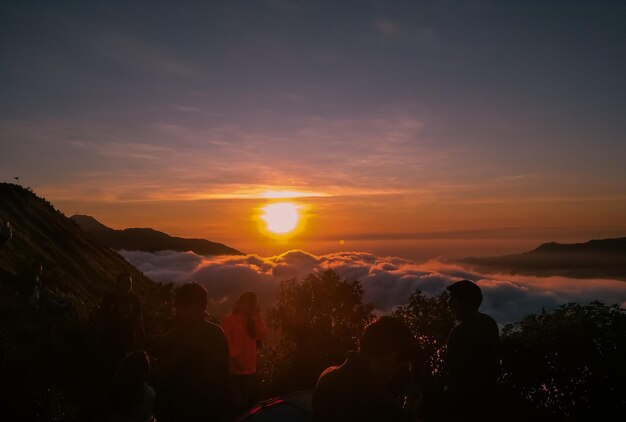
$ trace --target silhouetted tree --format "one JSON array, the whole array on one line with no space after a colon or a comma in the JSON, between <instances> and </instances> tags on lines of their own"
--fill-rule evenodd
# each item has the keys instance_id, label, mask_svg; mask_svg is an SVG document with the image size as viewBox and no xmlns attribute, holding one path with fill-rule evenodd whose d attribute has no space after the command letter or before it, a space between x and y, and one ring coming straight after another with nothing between
<instances>
[{"instance_id":1,"label":"silhouetted tree","mask_svg":"<svg viewBox=\"0 0 626 422\"><path fill-rule=\"evenodd\" d=\"M567 304L552 312L529 316L518 322L507 325L503 331L502 341L503 375L502 386L510 403L508 407L531 412L533 420L621 420L626 411L626 324L626 310L616 305L610 306L597 302L586 305Z\"/></svg>"},{"instance_id":2,"label":"silhouetted tree","mask_svg":"<svg viewBox=\"0 0 626 422\"><path fill-rule=\"evenodd\" d=\"M449 294L445 291L438 297L427 297L418 288L410 297L406 305L399 306L394 312L394 316L402 319L408 324L419 343L424 353L426 374L435 377L443 376L443 368L446 342L448 335L454 324L454 319L447 306Z\"/></svg>"},{"instance_id":3,"label":"silhouetted tree","mask_svg":"<svg viewBox=\"0 0 626 422\"><path fill-rule=\"evenodd\" d=\"M423 355L424 375L424 390L419 412L422 419L429 422L441 420L443 407L443 389L445 380L444 365L447 338L455 323L454 318L448 308L447 303L449 295L447 291L436 297L428 297L417 288L406 304L398 307L393 314L407 323L418 341Z\"/></svg>"},{"instance_id":4,"label":"silhouetted tree","mask_svg":"<svg viewBox=\"0 0 626 422\"><path fill-rule=\"evenodd\" d=\"M268 310L268 325L280 331L281 339L279 343L263 350L262 354L263 360L261 374L270 385L271 392L283 392L303 388L312 388L321 372L329 366L342 363L348 351L356 348L356 340L365 326L372 318L373 305L362 303L363 289L358 281L343 281L332 269L328 271L310 274L302 281L292 279L281 282L276 294L276 305Z\"/></svg>"}]
</instances>

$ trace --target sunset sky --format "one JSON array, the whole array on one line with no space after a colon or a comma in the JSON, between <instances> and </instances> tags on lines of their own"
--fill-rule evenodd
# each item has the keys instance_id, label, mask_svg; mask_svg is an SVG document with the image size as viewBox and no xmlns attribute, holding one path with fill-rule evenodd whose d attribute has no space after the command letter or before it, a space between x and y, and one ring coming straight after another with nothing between
<instances>
[{"instance_id":1,"label":"sunset sky","mask_svg":"<svg viewBox=\"0 0 626 422\"><path fill-rule=\"evenodd\" d=\"M545 241L582 241L594 238L626 236L626 2L614 1L252 1L2 1L0 7L0 182L17 177L68 215L89 214L113 228L150 227L178 236L208 238L250 253L275 254L298 248L317 254L348 250L418 259L496 254L525 250ZM291 202L302 218L291 236L271 236L264 230L263 207L276 202Z\"/></svg>"}]
</instances>

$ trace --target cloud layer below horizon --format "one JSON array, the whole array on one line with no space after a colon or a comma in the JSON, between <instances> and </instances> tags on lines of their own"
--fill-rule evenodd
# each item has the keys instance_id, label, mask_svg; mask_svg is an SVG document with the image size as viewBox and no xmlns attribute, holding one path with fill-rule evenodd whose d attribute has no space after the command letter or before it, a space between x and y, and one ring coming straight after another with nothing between
<instances>
[{"instance_id":1,"label":"cloud layer below horizon","mask_svg":"<svg viewBox=\"0 0 626 422\"><path fill-rule=\"evenodd\" d=\"M364 300L373 303L378 312L385 313L392 311L394 307L405 303L411 294L418 288L428 296L436 296L442 293L447 285L462 279L469 279L476 282L482 288L484 297L481 311L491 315L501 324L516 321L530 314L553 309L564 303L573 302L584 304L596 300L609 304L626 305L626 282L616 280L594 279L576 279L564 277L536 277L530 276L477 273L458 265L435 260L420 263L397 257L380 257L364 252L339 252L322 255L313 255L300 250L292 250L279 255L264 257L256 255L203 257L192 252L163 251L155 253L135 251L120 251L124 257L154 281L178 284L190 281L196 281L204 285L209 293L211 311L220 316L229 310L232 303L243 291L250 290L256 291L265 307L271 306L276 288L280 281L296 277L301 279L312 272L332 269L345 279L358 280L364 288Z\"/></svg>"}]
</instances>

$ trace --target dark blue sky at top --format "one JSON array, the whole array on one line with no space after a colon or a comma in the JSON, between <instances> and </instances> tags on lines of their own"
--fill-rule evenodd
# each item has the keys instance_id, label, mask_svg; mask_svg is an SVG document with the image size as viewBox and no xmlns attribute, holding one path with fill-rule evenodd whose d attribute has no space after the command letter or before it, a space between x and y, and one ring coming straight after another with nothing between
<instances>
[{"instance_id":1,"label":"dark blue sky at top","mask_svg":"<svg viewBox=\"0 0 626 422\"><path fill-rule=\"evenodd\" d=\"M174 139L144 128L152 123L169 124L200 133L210 127L232 127L262 136L257 142L272 147L272 136L292 139L279 158L293 162L313 147L298 144L302 121L365 121L383 116L413 116L424 125L419 135L430 148L461 147L476 152L466 162L484 165L488 162L517 174L588 166L594 170L584 177L617 180L623 188L626 177L621 162L626 149L626 1L273 1L175 2L153 1L4 1L0 7L0 123L11 126L32 123L44 132L53 127L44 147L40 137L13 129L9 135L0 135L6 153L0 163L16 171L24 164L7 158L11 153L20 158L39 147L54 159L74 157L91 166L106 168L106 160L66 144L73 139L105 144L113 138L122 143L149 142L156 145L185 144L195 151L204 151L197 138ZM358 158L358 139L349 139L336 152L348 160L352 148ZM56 169L51 162L33 172L41 181ZM471 180L475 173L459 169L458 179ZM67 171L78 174L85 169L77 165ZM210 148L205 153L220 153Z\"/></svg>"}]
</instances>

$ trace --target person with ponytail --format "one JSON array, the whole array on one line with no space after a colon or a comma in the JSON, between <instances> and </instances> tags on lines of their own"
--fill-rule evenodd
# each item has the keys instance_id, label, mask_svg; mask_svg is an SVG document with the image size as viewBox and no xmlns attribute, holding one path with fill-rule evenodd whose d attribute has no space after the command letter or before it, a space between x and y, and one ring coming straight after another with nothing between
<instances>
[{"instance_id":1,"label":"person with ponytail","mask_svg":"<svg viewBox=\"0 0 626 422\"><path fill-rule=\"evenodd\" d=\"M242 294L235 304L232 312L225 317L221 323L225 335L228 341L232 390L232 408L234 417L247 410L249 397L252 380L256 372L257 348L267 336L267 328L261 315L256 293L248 291Z\"/></svg>"}]
</instances>

